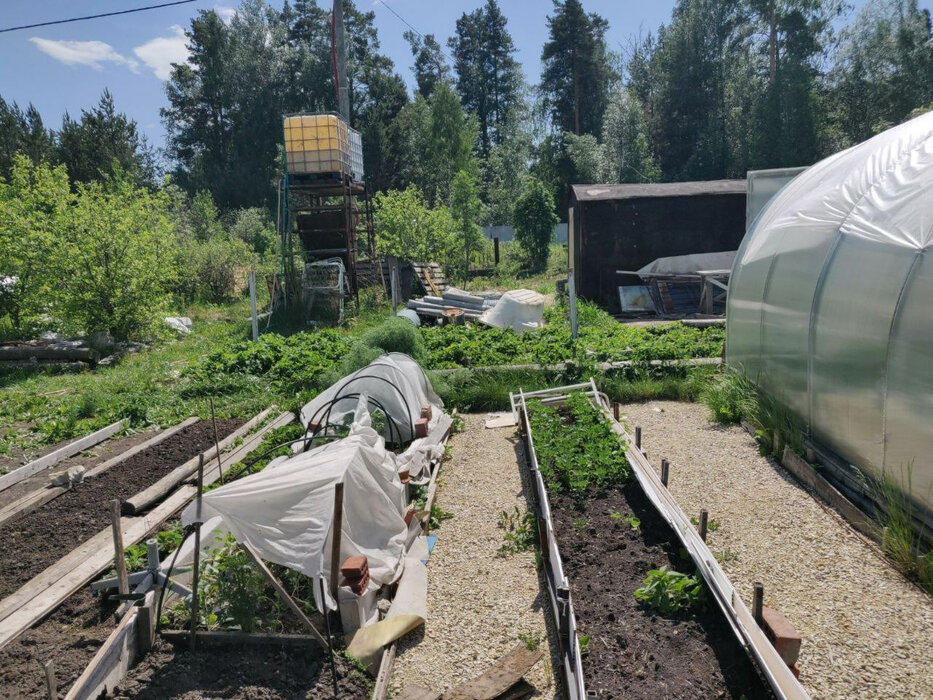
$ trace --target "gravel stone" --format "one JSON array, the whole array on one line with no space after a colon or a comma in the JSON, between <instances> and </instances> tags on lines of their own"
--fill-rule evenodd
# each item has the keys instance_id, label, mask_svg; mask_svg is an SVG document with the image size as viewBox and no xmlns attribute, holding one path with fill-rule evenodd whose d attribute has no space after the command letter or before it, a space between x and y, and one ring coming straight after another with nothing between
<instances>
[{"instance_id":1,"label":"gravel stone","mask_svg":"<svg viewBox=\"0 0 933 700\"><path fill-rule=\"evenodd\" d=\"M418 684L441 692L480 675L518 643L520 634L539 638L543 649L547 647L550 612L543 582L539 580L533 553L521 553L502 558L495 555L503 543L503 530L497 526L501 511L513 512L516 505L522 513L530 508L524 496L519 463L525 459L523 445L512 428L485 430L486 414L463 415L465 430L450 438L450 454L441 467L435 504L454 515L432 533L439 536L428 564L428 618L424 626L400 640L390 690L390 698L410 684ZM554 675L555 660L546 654L525 677L537 690L536 697L559 697Z\"/></svg>"},{"instance_id":2,"label":"gravel stone","mask_svg":"<svg viewBox=\"0 0 933 700\"><path fill-rule=\"evenodd\" d=\"M708 410L704 405L672 402L624 405L627 424L643 428L642 444L656 470L662 457L670 460L670 490L687 514L698 518L703 507L721 527L708 535L708 543L747 605L751 605L753 582L764 583L765 604L782 611L804 638L799 664L801 681L814 698L933 698L933 599L903 577L875 547L795 481L779 464L758 454L757 445L742 427L710 424Z\"/></svg>"}]
</instances>

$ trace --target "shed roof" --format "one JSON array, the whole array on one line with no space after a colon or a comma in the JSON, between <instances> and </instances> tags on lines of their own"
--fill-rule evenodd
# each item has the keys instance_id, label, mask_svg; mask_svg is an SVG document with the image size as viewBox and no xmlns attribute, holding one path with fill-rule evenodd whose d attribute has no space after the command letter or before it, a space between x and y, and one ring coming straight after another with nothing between
<instances>
[{"instance_id":1,"label":"shed roof","mask_svg":"<svg viewBox=\"0 0 933 700\"><path fill-rule=\"evenodd\" d=\"M664 183L614 184L605 185L593 184L572 185L573 200L580 202L610 200L629 200L633 199L679 197L710 195L730 195L745 194L747 189L746 180L722 180Z\"/></svg>"}]
</instances>

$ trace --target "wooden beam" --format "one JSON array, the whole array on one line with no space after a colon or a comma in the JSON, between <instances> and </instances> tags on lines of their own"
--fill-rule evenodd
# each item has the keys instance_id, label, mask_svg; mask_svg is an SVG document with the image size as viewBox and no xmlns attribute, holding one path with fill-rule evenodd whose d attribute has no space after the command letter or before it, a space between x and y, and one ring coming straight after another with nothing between
<instances>
[{"instance_id":1,"label":"wooden beam","mask_svg":"<svg viewBox=\"0 0 933 700\"><path fill-rule=\"evenodd\" d=\"M69 490L67 487L56 487L46 486L26 494L16 501L0 509L0 525L33 511ZM188 426L198 422L199 418L188 418L183 422L158 434L114 457L94 467L89 471L85 473L85 478L95 477L147 449L163 441Z\"/></svg>"},{"instance_id":2,"label":"wooden beam","mask_svg":"<svg viewBox=\"0 0 933 700\"><path fill-rule=\"evenodd\" d=\"M199 645L212 646L235 645L282 646L297 647L318 646L318 639L312 635L283 634L267 633L249 633L237 631L211 631L199 630L196 635ZM162 630L159 634L165 640L174 644L187 644L190 633L186 630Z\"/></svg>"},{"instance_id":3,"label":"wooden beam","mask_svg":"<svg viewBox=\"0 0 933 700\"><path fill-rule=\"evenodd\" d=\"M471 700L496 698L521 681L523 677L543 656L543 649L531 651L522 644L518 644L509 652L498 660L482 675L470 681L464 683L444 693L443 700Z\"/></svg>"},{"instance_id":4,"label":"wooden beam","mask_svg":"<svg viewBox=\"0 0 933 700\"><path fill-rule=\"evenodd\" d=\"M336 602L341 563L340 556L343 516L343 500L344 486L343 482L337 482L334 488L334 504L332 526L332 536L330 570L330 595ZM328 614L325 603L324 615Z\"/></svg>"},{"instance_id":5,"label":"wooden beam","mask_svg":"<svg viewBox=\"0 0 933 700\"><path fill-rule=\"evenodd\" d=\"M146 489L124 501L123 506L124 513L133 515L139 514L164 498L176 487L197 471L200 455L192 458L157 481ZM244 435L268 416L273 408L269 408L259 414L219 442L219 447L221 451L227 448L238 438ZM205 462L214 457L218 446L214 446L203 452Z\"/></svg>"},{"instance_id":6,"label":"wooden beam","mask_svg":"<svg viewBox=\"0 0 933 700\"><path fill-rule=\"evenodd\" d=\"M117 421L95 432L75 440L39 458L0 477L0 492L5 489L65 459L81 452L107 439L123 429L123 421Z\"/></svg>"},{"instance_id":7,"label":"wooden beam","mask_svg":"<svg viewBox=\"0 0 933 700\"><path fill-rule=\"evenodd\" d=\"M139 644L139 625L152 614L152 606L154 602L154 593L150 592L143 601L143 606L134 606L126 613L65 696L65 700L81 700L85 698L94 698L104 695L110 695L114 689L123 679L142 651Z\"/></svg>"}]
</instances>

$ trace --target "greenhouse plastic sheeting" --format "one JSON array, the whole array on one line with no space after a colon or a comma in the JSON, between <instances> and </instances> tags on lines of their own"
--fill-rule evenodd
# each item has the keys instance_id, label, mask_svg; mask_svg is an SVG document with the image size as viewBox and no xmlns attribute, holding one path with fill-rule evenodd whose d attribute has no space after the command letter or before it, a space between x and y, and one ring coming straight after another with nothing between
<instances>
[{"instance_id":1,"label":"greenhouse plastic sheeting","mask_svg":"<svg viewBox=\"0 0 933 700\"><path fill-rule=\"evenodd\" d=\"M382 438L369 426L369 413L360 405L348 437L307 452L273 461L262 471L227 484L204 495L200 519L203 523L218 514L237 541L249 543L264 560L291 568L313 577L329 577L335 484L344 483L340 562L353 555L366 555L371 577L369 591L394 582L401 573L404 553L410 534L403 517L404 489L396 473L395 456L386 450ZM196 502L186 510L183 519L188 523L196 518ZM327 592L327 606L333 609L337 605ZM316 604L321 605L319 590L315 587Z\"/></svg>"},{"instance_id":2,"label":"greenhouse plastic sheeting","mask_svg":"<svg viewBox=\"0 0 933 700\"><path fill-rule=\"evenodd\" d=\"M336 399L327 418L329 424L338 424L356 410L358 395L364 393L373 400L368 407L373 411L377 404L383 406L401 435L401 440L393 433L388 420L382 431L383 437L392 442L408 442L414 439L414 422L419 419L422 405L429 404L433 407L432 417L428 424L429 431L442 417L443 402L434 391L423 370L411 357L401 353L390 353L378 358L365 367L345 377L320 394L302 408L300 415L301 422L306 428L311 420L323 425L323 419L327 414L327 406ZM295 451L303 450L303 443L295 444Z\"/></svg>"},{"instance_id":3,"label":"greenhouse plastic sheeting","mask_svg":"<svg viewBox=\"0 0 933 700\"><path fill-rule=\"evenodd\" d=\"M886 475L907 489L908 467L912 465L912 495L928 508L933 504L933 364L930 360L933 320L928 305L933 297L933 261L927 253L933 241L933 113L928 113L814 165L785 186L755 220L740 247L731 276L727 314L727 363L742 370L806 421L812 437L872 476Z\"/></svg>"}]
</instances>

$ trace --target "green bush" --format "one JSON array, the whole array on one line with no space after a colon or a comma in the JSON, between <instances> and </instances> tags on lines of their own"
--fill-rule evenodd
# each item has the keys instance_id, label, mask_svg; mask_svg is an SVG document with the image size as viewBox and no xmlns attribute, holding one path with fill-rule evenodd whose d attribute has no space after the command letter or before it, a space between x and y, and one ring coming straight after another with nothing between
<instances>
[{"instance_id":1,"label":"green bush","mask_svg":"<svg viewBox=\"0 0 933 700\"><path fill-rule=\"evenodd\" d=\"M558 221L552 195L541 181L531 177L516 201L512 222L515 229L515 240L524 252L532 271L537 272L545 269L547 265L550 245L552 239L554 226Z\"/></svg>"},{"instance_id":2,"label":"green bush","mask_svg":"<svg viewBox=\"0 0 933 700\"><path fill-rule=\"evenodd\" d=\"M379 325L364 333L361 339L364 344L374 348L378 348L387 353L392 352L404 353L416 359L424 357L424 343L417 327L407 319L396 317L391 317Z\"/></svg>"}]
</instances>

